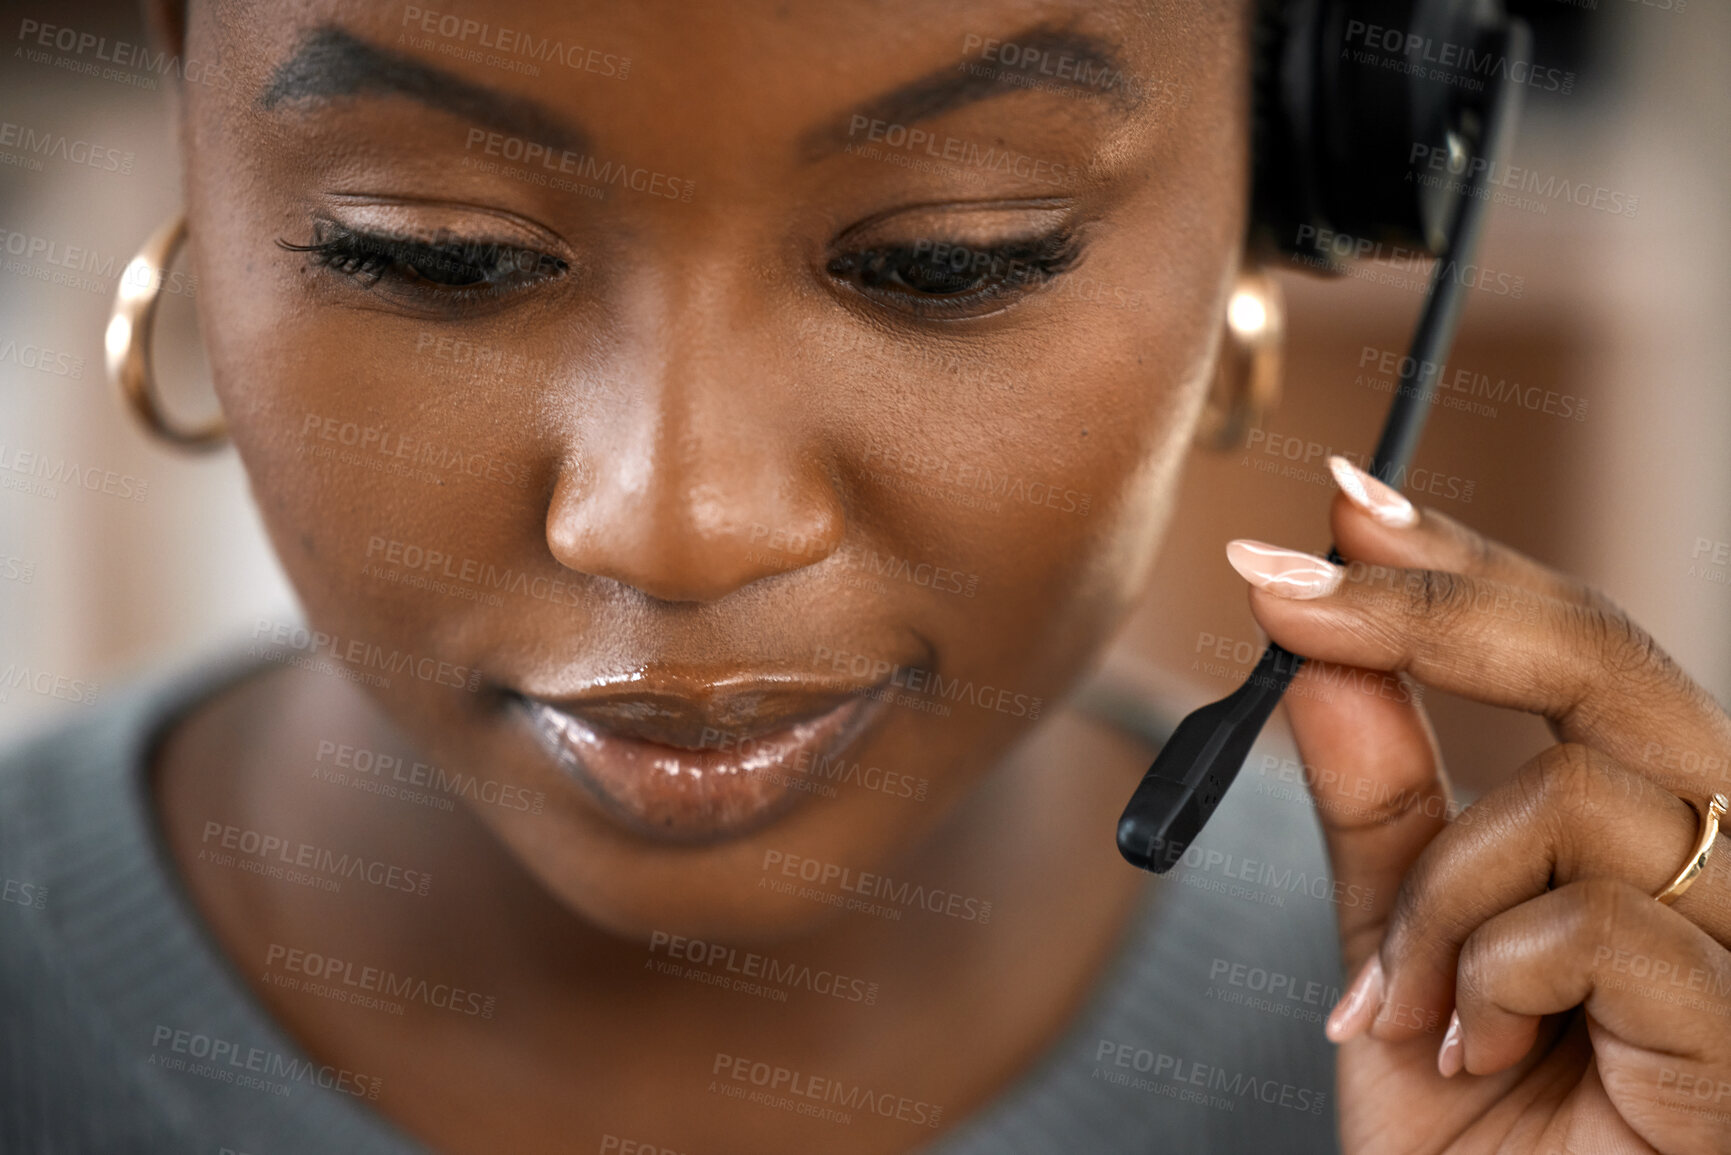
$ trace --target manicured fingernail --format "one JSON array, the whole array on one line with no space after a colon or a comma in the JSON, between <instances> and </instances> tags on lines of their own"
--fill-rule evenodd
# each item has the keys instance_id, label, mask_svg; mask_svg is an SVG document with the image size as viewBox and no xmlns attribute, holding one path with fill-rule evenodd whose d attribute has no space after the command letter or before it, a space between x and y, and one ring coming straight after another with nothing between
<instances>
[{"instance_id":1,"label":"manicured fingernail","mask_svg":"<svg viewBox=\"0 0 1731 1155\"><path fill-rule=\"evenodd\" d=\"M1330 1013L1325 1028L1326 1037L1337 1044L1346 1042L1360 1035L1374 1022L1384 997L1384 978L1379 956L1373 953L1361 969L1338 1004Z\"/></svg>"},{"instance_id":2,"label":"manicured fingernail","mask_svg":"<svg viewBox=\"0 0 1731 1155\"><path fill-rule=\"evenodd\" d=\"M1327 459L1330 469L1339 487L1353 503L1382 525L1392 528L1409 528L1418 522L1418 513L1412 503L1397 491L1354 465L1343 457L1336 455Z\"/></svg>"},{"instance_id":3,"label":"manicured fingernail","mask_svg":"<svg viewBox=\"0 0 1731 1155\"><path fill-rule=\"evenodd\" d=\"M1464 1063L1464 1049L1461 1036L1461 1025L1458 1012L1451 1013L1451 1019L1438 1053L1437 1064L1439 1072L1446 1078L1451 1078L1462 1070Z\"/></svg>"},{"instance_id":4,"label":"manicured fingernail","mask_svg":"<svg viewBox=\"0 0 1731 1155\"><path fill-rule=\"evenodd\" d=\"M1294 599L1314 599L1334 593L1344 579L1344 569L1316 556L1251 540L1240 539L1228 542L1227 551L1229 562L1250 583L1273 594Z\"/></svg>"}]
</instances>

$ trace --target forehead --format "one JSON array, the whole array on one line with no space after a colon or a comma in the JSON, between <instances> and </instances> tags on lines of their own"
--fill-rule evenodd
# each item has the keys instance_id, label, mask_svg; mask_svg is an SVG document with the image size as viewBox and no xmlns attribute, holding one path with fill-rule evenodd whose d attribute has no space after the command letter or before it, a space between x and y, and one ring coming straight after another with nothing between
<instances>
[{"instance_id":1,"label":"forehead","mask_svg":"<svg viewBox=\"0 0 1731 1155\"><path fill-rule=\"evenodd\" d=\"M556 136L567 121L593 122L623 145L684 136L693 144L721 134L820 131L823 118L845 112L922 119L985 101L1033 108L1047 119L1126 110L1160 89L1173 87L1230 44L1234 5L1187 0L1136 3L1065 0L953 3L797 3L749 0L714 6L664 0L583 4L503 0L485 5L377 3L314 0L299 4L194 6L189 51L219 56L236 83L230 97L258 108L308 108L319 102L390 95L465 119L514 119L525 135Z\"/></svg>"}]
</instances>

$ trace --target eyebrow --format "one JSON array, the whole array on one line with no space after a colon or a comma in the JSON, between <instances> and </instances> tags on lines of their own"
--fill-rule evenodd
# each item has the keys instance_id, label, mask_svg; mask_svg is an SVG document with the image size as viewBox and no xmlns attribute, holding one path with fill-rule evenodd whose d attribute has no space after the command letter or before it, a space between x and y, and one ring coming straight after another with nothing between
<instances>
[{"instance_id":1,"label":"eyebrow","mask_svg":"<svg viewBox=\"0 0 1731 1155\"><path fill-rule=\"evenodd\" d=\"M1068 28L1038 25L999 40L982 39L981 43L1018 48L1018 64L988 62L981 56L982 71L946 65L876 97L847 114L804 135L800 150L804 160L813 161L841 149L854 137L860 118L900 125L912 125L984 100L1023 91L1051 90L1005 82L1005 75L1028 73L1025 62L1046 62L1069 57L1072 76L1053 80L1082 92L1093 90L1110 97L1120 111L1134 103L1117 50L1104 40ZM1111 85L1097 86L1078 78L1089 74L1115 79Z\"/></svg>"},{"instance_id":2,"label":"eyebrow","mask_svg":"<svg viewBox=\"0 0 1731 1155\"><path fill-rule=\"evenodd\" d=\"M257 103L271 112L284 105L361 96L397 96L509 134L578 152L591 151L588 135L535 101L476 85L448 71L364 41L335 25L322 25L307 35L293 54L274 70ZM851 141L859 117L903 126L916 123L983 101L1026 89L1001 80L1006 71L1026 71L1024 64L1002 65L986 74L945 65L872 99L851 112L804 134L800 143L800 157L809 163L835 152ZM1073 59L1072 76L1094 74L1117 78L1117 82L1100 90L1122 108L1128 95L1118 51L1099 38L1065 28L1039 25L996 42L1019 47L1019 60ZM1094 87L1082 80L1068 80L1078 91Z\"/></svg>"},{"instance_id":3,"label":"eyebrow","mask_svg":"<svg viewBox=\"0 0 1731 1155\"><path fill-rule=\"evenodd\" d=\"M275 69L257 102L261 108L273 111L284 105L361 96L401 96L425 106L513 135L576 152L590 152L587 135L535 101L475 85L450 72L366 42L335 26L323 25L304 38L295 52Z\"/></svg>"}]
</instances>

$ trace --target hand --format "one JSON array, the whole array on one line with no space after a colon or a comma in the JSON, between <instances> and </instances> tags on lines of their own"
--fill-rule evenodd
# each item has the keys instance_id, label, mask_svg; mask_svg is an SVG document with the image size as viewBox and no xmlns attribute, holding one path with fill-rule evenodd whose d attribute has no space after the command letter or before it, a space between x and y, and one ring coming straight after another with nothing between
<instances>
[{"instance_id":1,"label":"hand","mask_svg":"<svg viewBox=\"0 0 1731 1155\"><path fill-rule=\"evenodd\" d=\"M1275 642L1310 658L1285 699L1338 882L1375 894L1371 903L1340 909L1343 960L1352 980L1328 1027L1340 1047L1338 1090L1343 1145L1348 1153L1488 1152L1519 1153L1731 1152L1731 848L1721 833L1708 868L1673 906L1654 901L1696 844L1700 814L1688 802L1731 790L1731 718L1637 627L1601 595L1400 496L1338 459L1330 464L1342 486L1330 516L1345 566L1251 542L1228 547L1233 563L1252 583L1251 610ZM1454 815L1441 758L1415 688L1421 684L1486 703L1543 714L1559 741L1467 810Z\"/></svg>"}]
</instances>

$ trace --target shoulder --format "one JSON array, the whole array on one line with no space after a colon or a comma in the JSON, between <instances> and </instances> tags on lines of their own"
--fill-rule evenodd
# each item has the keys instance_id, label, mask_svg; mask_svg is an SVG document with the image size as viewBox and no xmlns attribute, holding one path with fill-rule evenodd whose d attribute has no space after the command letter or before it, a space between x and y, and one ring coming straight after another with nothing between
<instances>
[{"instance_id":1,"label":"shoulder","mask_svg":"<svg viewBox=\"0 0 1731 1155\"><path fill-rule=\"evenodd\" d=\"M137 779L131 764L140 757L154 688L143 682L95 703L78 706L54 725L0 753L0 1012L6 1046L0 1048L0 1147L7 1150L138 1151L169 1148L175 1134L159 1105L152 1102L126 1068L127 1040L117 1039L87 977L91 960L80 947L96 913L108 920L116 947L130 938L123 892L105 892L103 881L138 874Z\"/></svg>"},{"instance_id":2,"label":"shoulder","mask_svg":"<svg viewBox=\"0 0 1731 1155\"><path fill-rule=\"evenodd\" d=\"M146 773L152 747L165 722L250 667L225 657L152 674L0 755L0 893L13 896L0 905L0 1151L119 1153L218 1150L405 1152L414 1150L354 1099L355 1080L306 1058L253 1002L217 951L182 892L158 837Z\"/></svg>"},{"instance_id":3,"label":"shoulder","mask_svg":"<svg viewBox=\"0 0 1731 1155\"><path fill-rule=\"evenodd\" d=\"M1157 1150L1336 1152L1333 1051L1321 1027L1342 985L1334 914L1343 896L1329 876L1323 845L1289 740L1272 732L1260 742L1205 833L1171 872L1150 883L1146 905L1092 1004L1037 1075L988 1117L956 1134L942 1155L1068 1149L1123 1153Z\"/></svg>"}]
</instances>

